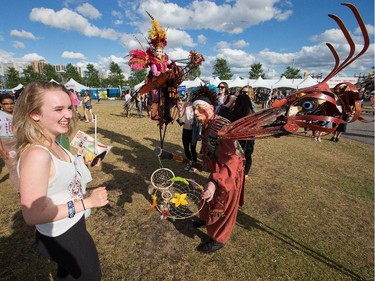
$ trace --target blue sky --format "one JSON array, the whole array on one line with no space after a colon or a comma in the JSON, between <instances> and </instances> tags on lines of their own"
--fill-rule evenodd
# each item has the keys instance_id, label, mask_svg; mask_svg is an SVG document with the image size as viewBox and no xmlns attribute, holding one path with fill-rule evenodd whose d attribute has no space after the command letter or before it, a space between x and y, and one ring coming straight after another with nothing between
<instances>
[{"instance_id":1,"label":"blue sky","mask_svg":"<svg viewBox=\"0 0 375 281\"><path fill-rule=\"evenodd\" d=\"M335 14L342 19L356 42L357 51L361 49L363 41L358 31L358 24L349 9L336 0L278 0L174 1L150 0L135 1L117 0L94 0L90 1L72 0L43 1L39 0L11 0L2 2L0 22L0 62L5 63L10 62L25 63L35 60L44 59L51 64L72 64L84 68L89 62L102 72L107 71L111 61L118 63L126 74L130 72L127 62L129 50L140 48L137 38L146 49L147 45L145 38L151 21L145 10L151 13L163 27L167 28L168 44L165 51L171 59L186 58L189 50L193 49L203 54L206 60L201 67L202 77L212 77L213 66L217 58L225 58L233 74L247 77L251 64L261 62L268 78L277 78L289 66L293 66L302 72L328 74L334 65L334 58L324 43L331 42L344 61L348 52L348 45L337 25L327 14ZM360 11L370 35L370 48L360 59L340 73L341 77L368 73L374 65L374 2L369 0L351 1Z\"/></svg>"}]
</instances>

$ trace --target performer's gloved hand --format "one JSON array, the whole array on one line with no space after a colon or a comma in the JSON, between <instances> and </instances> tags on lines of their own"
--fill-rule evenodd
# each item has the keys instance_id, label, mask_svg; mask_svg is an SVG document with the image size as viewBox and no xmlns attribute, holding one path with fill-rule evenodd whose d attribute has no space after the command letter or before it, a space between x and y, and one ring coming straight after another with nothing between
<instances>
[{"instance_id":1,"label":"performer's gloved hand","mask_svg":"<svg viewBox=\"0 0 375 281\"><path fill-rule=\"evenodd\" d=\"M215 184L211 181L209 181L206 185L204 191L203 190L201 199L206 199L207 202L209 202L213 199L216 188Z\"/></svg>"}]
</instances>

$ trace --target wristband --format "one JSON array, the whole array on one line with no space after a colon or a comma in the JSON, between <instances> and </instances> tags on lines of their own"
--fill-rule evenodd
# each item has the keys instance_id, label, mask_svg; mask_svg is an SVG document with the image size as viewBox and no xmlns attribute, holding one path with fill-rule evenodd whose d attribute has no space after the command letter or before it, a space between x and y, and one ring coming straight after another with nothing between
<instances>
[{"instance_id":1,"label":"wristband","mask_svg":"<svg viewBox=\"0 0 375 281\"><path fill-rule=\"evenodd\" d=\"M81 201L84 211L86 211L86 209L84 204L83 199Z\"/></svg>"},{"instance_id":2,"label":"wristband","mask_svg":"<svg viewBox=\"0 0 375 281\"><path fill-rule=\"evenodd\" d=\"M67 201L68 211L68 216L69 218L73 218L75 215L75 207L73 201L69 201L68 203Z\"/></svg>"}]
</instances>

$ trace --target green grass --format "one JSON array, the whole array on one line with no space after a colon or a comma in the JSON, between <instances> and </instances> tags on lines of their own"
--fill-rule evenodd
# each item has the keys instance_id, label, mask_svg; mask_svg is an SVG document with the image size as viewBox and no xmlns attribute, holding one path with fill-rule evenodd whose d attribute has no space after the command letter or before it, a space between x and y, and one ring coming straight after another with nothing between
<instances>
[{"instance_id":1,"label":"green grass","mask_svg":"<svg viewBox=\"0 0 375 281\"><path fill-rule=\"evenodd\" d=\"M257 280L374 280L374 150L372 146L343 138L337 143L330 142L326 136L320 144L311 139L290 136L256 141L252 169L246 184L245 204L240 210L230 242L221 250L210 255L202 255L194 249L207 236L204 229L195 230L189 221L184 220L173 223L161 219L156 210L148 215L144 212L150 207L150 197L147 192L152 172L161 166L152 149L160 144L157 124L148 118L127 118L122 115L122 105L118 102L106 102L102 104L94 104L94 110L98 117L98 132L100 141L114 147L101 166L92 168L93 179L89 187L105 185L109 191L110 203L108 207L94 210L87 222L88 229L96 242L103 270L103 280ZM18 197L10 186L6 168L0 172L1 187L0 192L0 222L0 280L52 280L56 266L34 252L34 228L26 226L21 215ZM168 126L164 148L182 155L181 128L178 124ZM191 177L203 184L207 174L202 172L194 175L185 171L183 165L163 160L162 165L173 170L179 176ZM93 134L93 124L80 122L77 129Z\"/></svg>"}]
</instances>

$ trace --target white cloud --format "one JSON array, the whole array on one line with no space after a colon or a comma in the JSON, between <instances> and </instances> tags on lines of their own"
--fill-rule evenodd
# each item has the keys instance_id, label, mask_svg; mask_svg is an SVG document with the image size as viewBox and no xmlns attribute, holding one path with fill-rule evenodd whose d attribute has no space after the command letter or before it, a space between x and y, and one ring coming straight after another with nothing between
<instances>
[{"instance_id":1,"label":"white cloud","mask_svg":"<svg viewBox=\"0 0 375 281\"><path fill-rule=\"evenodd\" d=\"M25 44L23 42L17 41L13 41L13 47L17 49L23 49L25 48Z\"/></svg>"},{"instance_id":2,"label":"white cloud","mask_svg":"<svg viewBox=\"0 0 375 281\"><path fill-rule=\"evenodd\" d=\"M29 53L31 54L27 54L22 57L16 60L18 60L22 62L26 63L38 60L44 60L46 59L42 56L36 53Z\"/></svg>"},{"instance_id":3,"label":"white cloud","mask_svg":"<svg viewBox=\"0 0 375 281\"><path fill-rule=\"evenodd\" d=\"M91 19L97 19L101 18L102 15L95 7L88 3L84 3L76 8L76 11L80 13L82 15Z\"/></svg>"},{"instance_id":4,"label":"white cloud","mask_svg":"<svg viewBox=\"0 0 375 281\"><path fill-rule=\"evenodd\" d=\"M230 43L229 43L225 41L221 41L217 42L215 47L216 47L217 50L221 52L222 49L225 49L230 48Z\"/></svg>"},{"instance_id":5,"label":"white cloud","mask_svg":"<svg viewBox=\"0 0 375 281\"><path fill-rule=\"evenodd\" d=\"M206 44L207 40L207 37L202 34L201 34L199 35L198 35L197 39L198 43L202 44Z\"/></svg>"},{"instance_id":6,"label":"white cloud","mask_svg":"<svg viewBox=\"0 0 375 281\"><path fill-rule=\"evenodd\" d=\"M63 58L73 59L82 60L86 59L85 55L82 55L84 54L77 52L79 53L67 51L64 51L61 56Z\"/></svg>"},{"instance_id":7,"label":"white cloud","mask_svg":"<svg viewBox=\"0 0 375 281\"><path fill-rule=\"evenodd\" d=\"M75 12L65 8L59 11L55 12L54 10L46 8L33 8L29 16L30 20L42 23L48 26L65 30L71 30L76 31L86 36L91 37L99 37L112 40L117 40L120 34L112 29L101 29L89 23L86 18L83 17Z\"/></svg>"},{"instance_id":8,"label":"white cloud","mask_svg":"<svg viewBox=\"0 0 375 281\"><path fill-rule=\"evenodd\" d=\"M365 25L367 31L369 35L374 35L374 25L368 24ZM361 29L359 27L357 28L356 29L354 33L357 34L361 35L362 33Z\"/></svg>"},{"instance_id":9,"label":"white cloud","mask_svg":"<svg viewBox=\"0 0 375 281\"><path fill-rule=\"evenodd\" d=\"M7 63L13 61L13 59L14 53L10 52L9 52L5 50L0 49L0 62L5 63Z\"/></svg>"},{"instance_id":10,"label":"white cloud","mask_svg":"<svg viewBox=\"0 0 375 281\"><path fill-rule=\"evenodd\" d=\"M141 2L139 6L135 6L132 2L127 5L128 9L139 12L142 16L145 10L149 11L163 26L173 28L180 28L188 30L203 29L207 29L222 32L237 34L241 33L246 29L257 24L274 19L278 21L283 21L287 19L291 16L292 12L287 5L283 5L287 8L278 8L275 6L280 0L238 0L230 3L218 4L214 1L194 1L186 7L181 7L174 3L170 3L160 0L147 0ZM135 23L136 26L141 26L139 30L144 30L148 28L148 23L143 20L149 16L145 15L140 23Z\"/></svg>"},{"instance_id":11,"label":"white cloud","mask_svg":"<svg viewBox=\"0 0 375 281\"><path fill-rule=\"evenodd\" d=\"M20 30L11 30L10 34L11 36L27 39L34 40L38 39L30 32L28 32L24 30L18 31Z\"/></svg>"},{"instance_id":12,"label":"white cloud","mask_svg":"<svg viewBox=\"0 0 375 281\"><path fill-rule=\"evenodd\" d=\"M234 48L235 47L238 48L244 48L250 45L249 44L249 43L244 40L239 40L233 43Z\"/></svg>"},{"instance_id":13,"label":"white cloud","mask_svg":"<svg viewBox=\"0 0 375 281\"><path fill-rule=\"evenodd\" d=\"M175 29L168 29L167 32L168 48L172 48L180 46L194 47L196 45L191 37L187 32Z\"/></svg>"}]
</instances>

